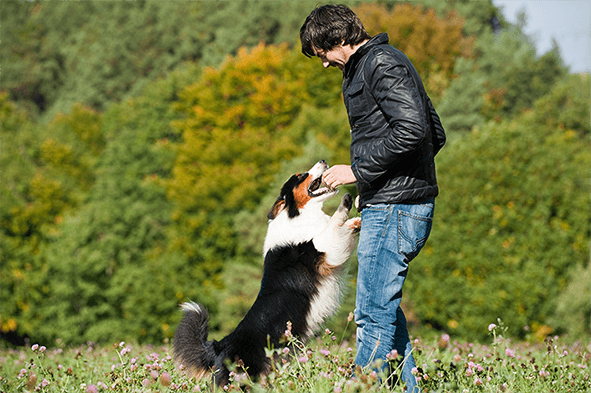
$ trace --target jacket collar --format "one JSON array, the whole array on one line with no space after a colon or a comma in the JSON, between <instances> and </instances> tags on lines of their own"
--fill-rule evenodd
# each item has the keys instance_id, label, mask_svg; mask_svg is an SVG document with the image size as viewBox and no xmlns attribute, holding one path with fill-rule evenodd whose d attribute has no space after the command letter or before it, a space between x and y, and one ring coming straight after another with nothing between
<instances>
[{"instance_id":1,"label":"jacket collar","mask_svg":"<svg viewBox=\"0 0 591 393\"><path fill-rule=\"evenodd\" d=\"M386 44L390 41L387 33L380 33L371 38L370 40L357 49L357 51L351 55L349 59L345 65L344 74L346 76L355 70L359 60L363 58L371 49L379 45Z\"/></svg>"}]
</instances>

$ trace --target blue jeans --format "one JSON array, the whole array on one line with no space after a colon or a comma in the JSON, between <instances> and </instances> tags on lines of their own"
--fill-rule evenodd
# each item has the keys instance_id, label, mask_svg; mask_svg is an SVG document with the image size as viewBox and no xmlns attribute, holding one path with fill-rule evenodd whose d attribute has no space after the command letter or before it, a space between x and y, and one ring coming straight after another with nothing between
<instances>
[{"instance_id":1,"label":"blue jeans","mask_svg":"<svg viewBox=\"0 0 591 393\"><path fill-rule=\"evenodd\" d=\"M408 272L409 262L416 257L428 238L431 229L434 206L434 199L416 204L386 204L372 205L363 209L361 215L362 221L358 247L358 270L355 319L357 326L357 352L355 363L363 367L375 367L375 361L381 359L382 363L375 371L388 370L387 355L394 349L400 354L398 359L403 361L401 377L407 388L407 392L419 392L412 370L415 366L404 314L400 306L403 285Z\"/></svg>"}]
</instances>

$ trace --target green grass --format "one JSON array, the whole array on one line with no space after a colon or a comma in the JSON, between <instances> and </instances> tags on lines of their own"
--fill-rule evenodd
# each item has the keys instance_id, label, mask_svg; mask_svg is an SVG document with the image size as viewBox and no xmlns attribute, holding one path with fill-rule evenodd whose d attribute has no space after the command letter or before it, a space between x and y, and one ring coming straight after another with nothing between
<instances>
[{"instance_id":1,"label":"green grass","mask_svg":"<svg viewBox=\"0 0 591 393\"><path fill-rule=\"evenodd\" d=\"M503 326L490 325L491 339L488 345L455 341L447 335L426 340L419 338L414 339L414 354L417 365L416 375L423 392L590 392L591 343L587 342L566 343L566 339L555 337L546 339L543 343L515 342L503 337ZM160 392L178 391L187 392L212 391L209 380L192 381L172 362L170 345L157 346L135 345L121 342L108 347L89 344L80 347L68 348L57 344L55 348L48 349L35 345L26 348L2 350L0 357L0 391L8 393L29 391L52 392ZM253 382L243 373L237 373L229 386L214 391L238 391L239 385L252 392L391 392L379 379L375 373L364 373L357 369L355 378L351 378L355 350L347 342L337 339L331 331L325 331L323 335L305 346L293 338L290 339L292 346L268 351L282 357L276 364L273 372L262 381ZM404 386L396 385L392 391L403 392Z\"/></svg>"}]
</instances>

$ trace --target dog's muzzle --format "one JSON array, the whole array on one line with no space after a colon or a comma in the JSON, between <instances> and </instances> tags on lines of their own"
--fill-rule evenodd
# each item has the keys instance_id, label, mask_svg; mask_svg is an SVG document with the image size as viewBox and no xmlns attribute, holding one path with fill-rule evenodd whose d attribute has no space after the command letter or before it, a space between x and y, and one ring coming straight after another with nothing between
<instances>
[{"instance_id":1,"label":"dog's muzzle","mask_svg":"<svg viewBox=\"0 0 591 393\"><path fill-rule=\"evenodd\" d=\"M308 188L308 193L310 197L317 197L325 194L330 192L334 192L338 190L336 189L335 189L327 187L321 187L322 185L322 178L321 176L313 180Z\"/></svg>"}]
</instances>

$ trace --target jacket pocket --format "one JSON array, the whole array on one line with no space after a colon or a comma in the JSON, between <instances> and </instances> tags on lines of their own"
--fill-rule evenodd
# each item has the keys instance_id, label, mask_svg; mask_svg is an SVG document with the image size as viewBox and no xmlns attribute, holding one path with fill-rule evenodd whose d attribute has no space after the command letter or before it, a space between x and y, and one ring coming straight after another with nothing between
<instances>
[{"instance_id":1,"label":"jacket pocket","mask_svg":"<svg viewBox=\"0 0 591 393\"><path fill-rule=\"evenodd\" d=\"M364 92L364 82L357 82L350 87L347 92L347 107L349 116L352 121L352 124L354 124L353 120L359 119L359 118L364 116L369 110L368 100Z\"/></svg>"}]
</instances>

